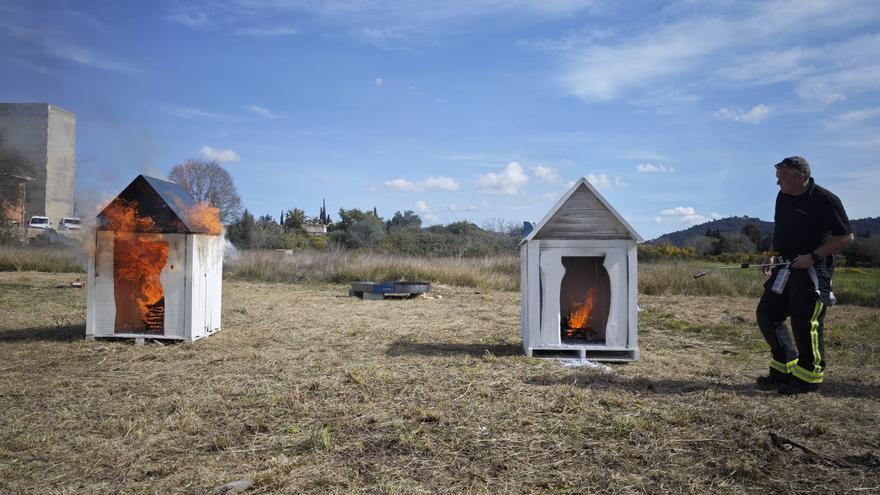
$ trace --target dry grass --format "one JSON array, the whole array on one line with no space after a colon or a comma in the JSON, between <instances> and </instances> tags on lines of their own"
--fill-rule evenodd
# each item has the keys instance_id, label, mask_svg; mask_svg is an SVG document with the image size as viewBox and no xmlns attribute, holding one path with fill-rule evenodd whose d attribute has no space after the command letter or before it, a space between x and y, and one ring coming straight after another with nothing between
<instances>
[{"instance_id":1,"label":"dry grass","mask_svg":"<svg viewBox=\"0 0 880 495\"><path fill-rule=\"evenodd\" d=\"M325 251L301 251L288 255L273 251L243 251L225 263L224 272L227 279L271 282L344 283L359 280L410 280L494 290L519 290L520 264L518 255L503 255L479 258L439 258L413 257L330 249ZM763 277L757 269L720 271L696 280L691 275L714 265L703 262L669 260L639 264L639 291L648 295L713 295L758 297L762 291ZM83 253L76 249L15 247L0 246L0 271L38 271L51 272L82 271L85 265ZM835 278L835 291L841 303L880 307L880 269L847 269L838 269Z\"/></svg>"},{"instance_id":2,"label":"dry grass","mask_svg":"<svg viewBox=\"0 0 880 495\"><path fill-rule=\"evenodd\" d=\"M361 280L399 280L422 281L466 287L507 290L518 290L520 262L518 256L498 256L479 258L433 258L400 256L339 250L324 251L301 251L290 255L269 251L242 251L239 256L226 264L225 273L229 276L242 279L275 282L309 282L342 283Z\"/></svg>"},{"instance_id":3,"label":"dry grass","mask_svg":"<svg viewBox=\"0 0 880 495\"><path fill-rule=\"evenodd\" d=\"M519 293L435 286L430 299L372 302L348 298L342 285L299 285L229 281L224 284L224 330L196 344L136 347L126 342L82 342L85 293L51 287L77 275L0 273L0 356L0 493L202 493L229 481L251 476L257 483L246 493L653 493L832 492L880 490L880 373L876 366L878 309L840 306L829 312L829 381L821 394L790 398L752 389L751 382L768 365L753 323L754 298L642 296L640 363L613 366L613 373L563 368L558 362L522 357L519 339ZM775 446L770 433L778 433L818 453Z\"/></svg>"},{"instance_id":4,"label":"dry grass","mask_svg":"<svg viewBox=\"0 0 880 495\"><path fill-rule=\"evenodd\" d=\"M43 247L18 246L0 245L0 272L7 271L32 271L55 272L85 272L85 256L81 250Z\"/></svg>"}]
</instances>

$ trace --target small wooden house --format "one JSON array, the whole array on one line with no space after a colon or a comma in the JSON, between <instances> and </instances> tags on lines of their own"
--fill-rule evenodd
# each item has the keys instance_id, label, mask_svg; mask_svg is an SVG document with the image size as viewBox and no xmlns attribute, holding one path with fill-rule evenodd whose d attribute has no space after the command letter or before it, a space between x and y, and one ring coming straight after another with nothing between
<instances>
[{"instance_id":1,"label":"small wooden house","mask_svg":"<svg viewBox=\"0 0 880 495\"><path fill-rule=\"evenodd\" d=\"M150 177L140 175L115 198L97 217L94 251L88 261L87 337L115 337L165 339L192 341L210 335L220 329L223 254L224 242L216 209L197 204L190 194L177 184Z\"/></svg>"},{"instance_id":2,"label":"small wooden house","mask_svg":"<svg viewBox=\"0 0 880 495\"><path fill-rule=\"evenodd\" d=\"M608 361L632 361L638 359L637 326L637 255L636 244L643 241L639 235L585 178L581 178L521 241L521 292L522 296L521 331L524 352L529 356L566 356Z\"/></svg>"}]
</instances>

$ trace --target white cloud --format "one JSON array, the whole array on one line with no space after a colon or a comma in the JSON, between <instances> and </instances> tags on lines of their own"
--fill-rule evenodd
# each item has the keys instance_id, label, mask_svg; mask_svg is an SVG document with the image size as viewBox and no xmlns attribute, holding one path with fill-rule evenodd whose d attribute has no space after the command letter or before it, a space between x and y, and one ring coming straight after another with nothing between
<instances>
[{"instance_id":1,"label":"white cloud","mask_svg":"<svg viewBox=\"0 0 880 495\"><path fill-rule=\"evenodd\" d=\"M415 203L416 211L422 219L430 222L434 222L438 221L440 217L439 212L429 207L425 201L420 200Z\"/></svg>"},{"instance_id":2,"label":"white cloud","mask_svg":"<svg viewBox=\"0 0 880 495\"><path fill-rule=\"evenodd\" d=\"M183 5L174 5L167 16L168 20L196 29L241 24L251 26L264 24L272 26L284 19L294 20L309 16L349 29L353 37L361 41L382 44L391 41L453 32L457 29L490 19L526 20L567 17L591 7L597 0L543 0L539 2L528 0L451 0L440 2L429 0L415 0L403 2L388 1L338 0L330 2L307 2L296 0L228 0L221 2L193 0Z\"/></svg>"},{"instance_id":3,"label":"white cloud","mask_svg":"<svg viewBox=\"0 0 880 495\"><path fill-rule=\"evenodd\" d=\"M747 112L743 112L740 108L722 108L715 113L715 117L723 120L727 120L749 124L757 124L766 118L769 113L769 107L763 104L759 104Z\"/></svg>"},{"instance_id":4,"label":"white cloud","mask_svg":"<svg viewBox=\"0 0 880 495\"><path fill-rule=\"evenodd\" d=\"M876 81L880 80L880 65L854 67L850 69L835 71L809 78L798 84L796 91L798 95L806 99L818 101L826 105L846 100L848 94L858 93L877 89Z\"/></svg>"},{"instance_id":5,"label":"white cloud","mask_svg":"<svg viewBox=\"0 0 880 495\"><path fill-rule=\"evenodd\" d=\"M562 180L557 171L557 170L551 167L539 165L532 168L532 172L537 176L552 184L556 184L561 183Z\"/></svg>"},{"instance_id":6,"label":"white cloud","mask_svg":"<svg viewBox=\"0 0 880 495\"><path fill-rule=\"evenodd\" d=\"M622 180L618 175L613 180L602 172L601 174L590 174L585 178L598 190L608 189L613 187L619 189L627 186L627 183Z\"/></svg>"},{"instance_id":7,"label":"white cloud","mask_svg":"<svg viewBox=\"0 0 880 495\"><path fill-rule=\"evenodd\" d=\"M481 192L492 194L503 194L512 195L521 194L529 179L522 167L518 162L510 162L502 173L487 173L478 176L476 180L477 190Z\"/></svg>"},{"instance_id":8,"label":"white cloud","mask_svg":"<svg viewBox=\"0 0 880 495\"><path fill-rule=\"evenodd\" d=\"M670 174L675 172L675 169L662 164L643 163L636 165L637 172L642 173L650 174L651 173L666 173Z\"/></svg>"},{"instance_id":9,"label":"white cloud","mask_svg":"<svg viewBox=\"0 0 880 495\"><path fill-rule=\"evenodd\" d=\"M459 189L459 185L454 179L447 177L442 176L438 177L432 177L419 181L415 182L400 178L384 182L386 187L393 190L409 192L415 192L439 190L455 191Z\"/></svg>"},{"instance_id":10,"label":"white cloud","mask_svg":"<svg viewBox=\"0 0 880 495\"><path fill-rule=\"evenodd\" d=\"M597 190L601 190L610 188L612 184L610 178L605 174L599 174L597 175L593 174L588 174L587 179Z\"/></svg>"},{"instance_id":11,"label":"white cloud","mask_svg":"<svg viewBox=\"0 0 880 495\"><path fill-rule=\"evenodd\" d=\"M720 214L713 212L708 217L697 213L693 207L678 206L673 208L662 210L659 216L655 217L655 223L660 224L676 224L695 225L707 222L707 221L721 218Z\"/></svg>"},{"instance_id":12,"label":"white cloud","mask_svg":"<svg viewBox=\"0 0 880 495\"><path fill-rule=\"evenodd\" d=\"M873 108L866 108L842 113L826 121L825 123L828 128L838 128L852 126L860 124L867 120L880 116L880 107Z\"/></svg>"},{"instance_id":13,"label":"white cloud","mask_svg":"<svg viewBox=\"0 0 880 495\"><path fill-rule=\"evenodd\" d=\"M168 113L182 119L200 119L223 120L228 119L231 117L224 114L203 110L198 108L183 106L171 106L166 109Z\"/></svg>"},{"instance_id":14,"label":"white cloud","mask_svg":"<svg viewBox=\"0 0 880 495\"><path fill-rule=\"evenodd\" d=\"M200 150L203 157L209 160L213 160L219 163L235 162L240 161L240 156L231 149L225 150L219 150L205 145Z\"/></svg>"},{"instance_id":15,"label":"white cloud","mask_svg":"<svg viewBox=\"0 0 880 495\"><path fill-rule=\"evenodd\" d=\"M235 35L269 38L277 38L286 36L290 36L298 34L298 30L293 28L282 26L251 26L253 27L239 28L235 30Z\"/></svg>"},{"instance_id":16,"label":"white cloud","mask_svg":"<svg viewBox=\"0 0 880 495\"><path fill-rule=\"evenodd\" d=\"M128 63L112 59L105 55L85 48L67 44L58 43L57 45L47 47L47 51L53 56L80 64L107 71L116 72L129 75L135 75L143 72L140 68Z\"/></svg>"},{"instance_id":17,"label":"white cloud","mask_svg":"<svg viewBox=\"0 0 880 495\"><path fill-rule=\"evenodd\" d=\"M278 117L268 108L262 107L255 105L248 105L247 109L252 112L259 115L271 120Z\"/></svg>"},{"instance_id":18,"label":"white cloud","mask_svg":"<svg viewBox=\"0 0 880 495\"><path fill-rule=\"evenodd\" d=\"M877 71L876 56L880 35L855 36L851 34L878 23L880 11L872 0L815 0L808 2L785 1L744 3L724 2L681 2L688 8L674 4L662 9L662 20L656 23L644 22L648 28L623 31L613 36L598 39L588 36L574 42L568 34L554 45L545 44L564 56L569 65L560 80L570 93L588 101L612 100L631 92L644 91L651 92L668 85L695 84L771 84L790 81L796 93L802 97L831 103L852 92L876 89ZM797 48L779 50L778 46L793 46ZM729 60L728 66L719 66Z\"/></svg>"},{"instance_id":19,"label":"white cloud","mask_svg":"<svg viewBox=\"0 0 880 495\"><path fill-rule=\"evenodd\" d=\"M381 78L379 78L377 77L374 82L375 86L378 87L382 87L384 84L384 80Z\"/></svg>"},{"instance_id":20,"label":"white cloud","mask_svg":"<svg viewBox=\"0 0 880 495\"><path fill-rule=\"evenodd\" d=\"M880 116L880 108L870 108L868 109L864 109L846 112L837 116L835 119L839 121L854 122L860 122L875 117Z\"/></svg>"}]
</instances>

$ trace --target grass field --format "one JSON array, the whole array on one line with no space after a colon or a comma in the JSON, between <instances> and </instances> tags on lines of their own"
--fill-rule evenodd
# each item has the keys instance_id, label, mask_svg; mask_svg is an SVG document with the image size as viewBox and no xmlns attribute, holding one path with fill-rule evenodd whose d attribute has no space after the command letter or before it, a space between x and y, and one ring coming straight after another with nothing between
<instances>
[{"instance_id":1,"label":"grass field","mask_svg":"<svg viewBox=\"0 0 880 495\"><path fill-rule=\"evenodd\" d=\"M243 251L224 264L224 276L228 279L271 282L308 283L346 283L358 280L399 280L422 281L491 290L518 290L520 279L519 256L512 255L475 258L428 258L357 252L342 250L302 251L287 255L271 251ZM695 272L715 266L704 262L672 260L639 264L640 292L649 295L731 295L759 297L764 278L757 269L720 271L695 281L692 276ZM0 246L0 271L33 271L56 272L85 270L82 253L55 249L40 249ZM835 292L841 303L880 307L880 269L854 268L839 268L834 277Z\"/></svg>"},{"instance_id":2,"label":"grass field","mask_svg":"<svg viewBox=\"0 0 880 495\"><path fill-rule=\"evenodd\" d=\"M226 482L250 477L256 484L245 493L487 493L872 493L880 490L880 372L877 368L880 309L839 305L828 314L828 380L821 393L789 398L753 389L752 381L766 370L768 355L753 323L755 299L736 296L642 295L639 312L641 361L603 370L562 367L558 361L525 358L520 349L518 291L436 286L426 299L374 302L347 298L345 285L270 283L228 279L224 284L223 331L195 344L133 346L127 342L83 342L85 291L53 288L80 274L0 273L0 493L205 493Z\"/></svg>"}]
</instances>

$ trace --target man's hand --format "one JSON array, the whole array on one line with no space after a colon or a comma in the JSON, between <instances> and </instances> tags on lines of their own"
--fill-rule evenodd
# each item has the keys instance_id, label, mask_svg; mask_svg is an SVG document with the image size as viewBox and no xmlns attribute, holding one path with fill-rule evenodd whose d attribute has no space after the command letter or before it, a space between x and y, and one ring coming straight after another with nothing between
<instances>
[{"instance_id":1,"label":"man's hand","mask_svg":"<svg viewBox=\"0 0 880 495\"><path fill-rule=\"evenodd\" d=\"M791 265L792 268L800 269L804 269L808 268L814 264L811 254L802 254L797 256L794 260Z\"/></svg>"},{"instance_id":2,"label":"man's hand","mask_svg":"<svg viewBox=\"0 0 880 495\"><path fill-rule=\"evenodd\" d=\"M775 262L775 257L773 256L767 256L762 262L763 265L766 265L771 264ZM767 266L763 266L762 271L766 279L770 276L772 267Z\"/></svg>"}]
</instances>

